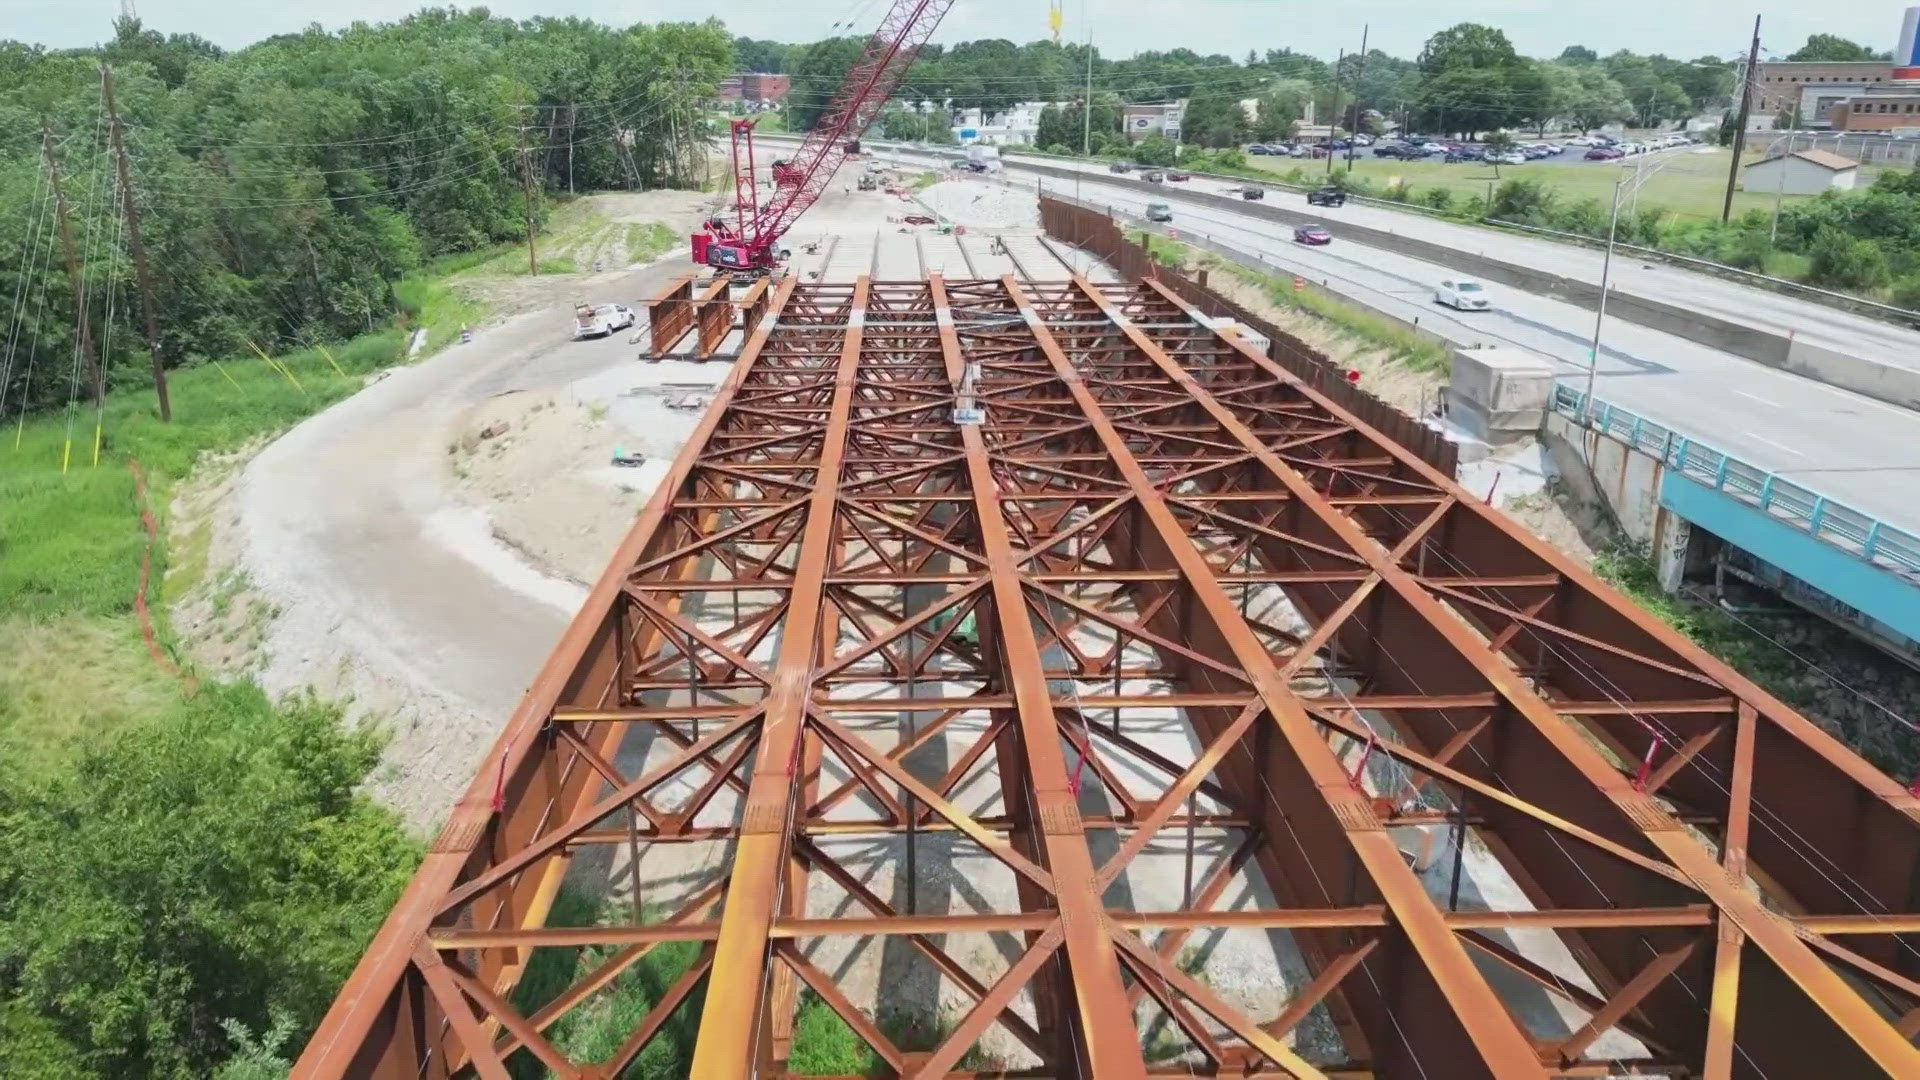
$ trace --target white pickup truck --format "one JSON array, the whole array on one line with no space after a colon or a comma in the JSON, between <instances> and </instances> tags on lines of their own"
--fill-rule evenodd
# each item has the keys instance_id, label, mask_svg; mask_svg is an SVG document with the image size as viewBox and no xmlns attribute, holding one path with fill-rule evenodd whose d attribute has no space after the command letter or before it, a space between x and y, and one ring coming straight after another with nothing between
<instances>
[{"instance_id":1,"label":"white pickup truck","mask_svg":"<svg viewBox=\"0 0 1920 1080\"><path fill-rule=\"evenodd\" d=\"M632 327L637 319L634 310L622 304L607 304L593 305L582 302L575 307L576 320L573 333L574 340L611 335L615 331Z\"/></svg>"}]
</instances>

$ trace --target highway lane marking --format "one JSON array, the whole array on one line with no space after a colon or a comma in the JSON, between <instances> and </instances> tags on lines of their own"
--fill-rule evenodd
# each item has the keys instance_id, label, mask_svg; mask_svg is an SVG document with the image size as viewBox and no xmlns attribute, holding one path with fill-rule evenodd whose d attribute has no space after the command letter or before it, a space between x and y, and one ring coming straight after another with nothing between
<instances>
[{"instance_id":1,"label":"highway lane marking","mask_svg":"<svg viewBox=\"0 0 1920 1080\"><path fill-rule=\"evenodd\" d=\"M1779 403L1742 390L1735 389L1731 392L1772 407L1778 408L1781 407Z\"/></svg>"},{"instance_id":2,"label":"highway lane marking","mask_svg":"<svg viewBox=\"0 0 1920 1080\"><path fill-rule=\"evenodd\" d=\"M1805 457L1805 454L1795 449L1754 433L1748 432L1748 437L1796 456Z\"/></svg>"}]
</instances>

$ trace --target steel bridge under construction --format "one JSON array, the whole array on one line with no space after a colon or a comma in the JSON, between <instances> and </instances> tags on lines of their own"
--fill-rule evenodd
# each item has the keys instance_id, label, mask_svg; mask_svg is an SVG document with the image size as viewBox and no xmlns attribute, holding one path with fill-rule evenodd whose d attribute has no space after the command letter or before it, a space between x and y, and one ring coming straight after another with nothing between
<instances>
[{"instance_id":1,"label":"steel bridge under construction","mask_svg":"<svg viewBox=\"0 0 1920 1080\"><path fill-rule=\"evenodd\" d=\"M1164 282L918 281L772 285L728 381L506 728L296 1067L295 1077L505 1077L516 1056L557 1077L616 1077L655 1042L678 1039L696 1078L793 1076L797 1015L826 1009L870 1049L871 1075L1388 1077L1920 1077L1920 799L1461 488L1446 474L1194 307ZM556 1027L671 946L686 956L615 1046L586 1052ZM612 898L590 925L555 925L562 879ZM521 976L546 953L566 957L564 988L526 1001Z\"/></svg>"}]
</instances>

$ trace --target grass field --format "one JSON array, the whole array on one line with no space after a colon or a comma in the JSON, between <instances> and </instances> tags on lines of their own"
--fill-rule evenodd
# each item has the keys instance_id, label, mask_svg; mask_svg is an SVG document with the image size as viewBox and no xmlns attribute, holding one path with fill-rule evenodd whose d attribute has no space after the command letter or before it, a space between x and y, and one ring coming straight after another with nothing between
<instances>
[{"instance_id":1,"label":"grass field","mask_svg":"<svg viewBox=\"0 0 1920 1080\"><path fill-rule=\"evenodd\" d=\"M1355 159L1353 172L1381 188L1396 178L1411 187L1416 198L1423 191L1443 186L1458 198L1488 195L1490 187L1510 178L1534 179L1552 187L1566 202L1592 198L1608 204L1616 182L1643 158L1614 163L1589 163L1566 160L1585 151L1573 146L1561 160L1495 168L1482 163L1446 164L1437 160L1410 162L1373 158L1368 149ZM1661 207L1683 218L1719 220L1731 150L1716 147L1677 151L1663 158L1667 162L1645 181L1638 194L1639 208ZM1311 181L1326 175L1326 162L1249 156L1249 166L1284 175L1297 168ZM1735 190L1734 215L1750 208L1771 211L1776 199L1772 193ZM1337 173L1347 169L1344 157L1333 164ZM1786 196L1787 205L1808 196ZM1758 154L1748 154L1748 161L1760 160Z\"/></svg>"}]
</instances>

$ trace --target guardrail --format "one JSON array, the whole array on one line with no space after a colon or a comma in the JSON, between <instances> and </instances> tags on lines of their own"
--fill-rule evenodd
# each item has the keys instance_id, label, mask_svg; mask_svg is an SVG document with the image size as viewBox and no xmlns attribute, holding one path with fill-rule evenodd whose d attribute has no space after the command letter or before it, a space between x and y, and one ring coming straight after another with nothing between
<instances>
[{"instance_id":1,"label":"guardrail","mask_svg":"<svg viewBox=\"0 0 1920 1080\"><path fill-rule=\"evenodd\" d=\"M1920 312L1757 272L1680 254L1616 241L1615 249L1698 272L1722 277L1741 284L1789 295L1805 294L1802 299L1877 319L1911 327L1920 327ZM1495 218L1483 218L1479 223L1494 228L1542 235L1578 246L1599 250L1606 248L1606 239Z\"/></svg>"},{"instance_id":2,"label":"guardrail","mask_svg":"<svg viewBox=\"0 0 1920 1080\"><path fill-rule=\"evenodd\" d=\"M1616 249L1666 264L1897 325L1920 328L1920 311L1909 309L1705 259L1616 241ZM1490 217L1467 222L1418 203L1349 192L1347 200L1355 204L1421 215L1466 226L1479 225L1493 230L1537 235L1588 248L1605 248L1605 239ZM1318 184L1297 184L1276 173L1262 177L1194 171L1193 177L1224 182L1256 182L1263 186L1298 193L1313 190ZM873 143L876 148L898 153L950 158L961 156L959 151L941 147L916 147L892 143ZM1024 159L1057 163L1077 169L1079 165L1100 160L1023 151L1004 155L1004 159Z\"/></svg>"},{"instance_id":3,"label":"guardrail","mask_svg":"<svg viewBox=\"0 0 1920 1080\"><path fill-rule=\"evenodd\" d=\"M1596 398L1589 409L1584 407L1582 392L1560 383L1552 400L1555 412L1661 460L1666 467L1708 487L1747 502L1780 521L1905 578L1920 579L1920 536L1887 524L1871 516L1650 419Z\"/></svg>"}]
</instances>

